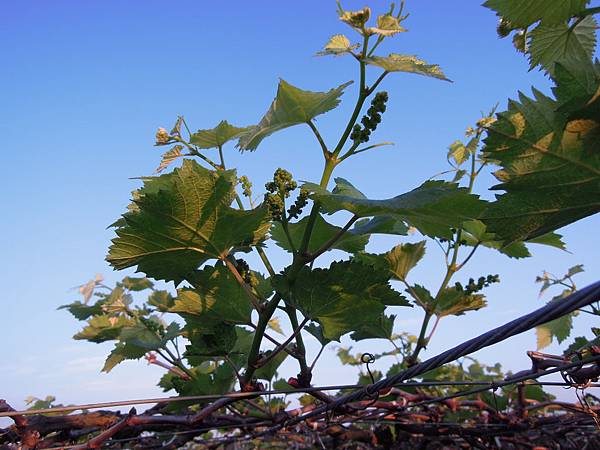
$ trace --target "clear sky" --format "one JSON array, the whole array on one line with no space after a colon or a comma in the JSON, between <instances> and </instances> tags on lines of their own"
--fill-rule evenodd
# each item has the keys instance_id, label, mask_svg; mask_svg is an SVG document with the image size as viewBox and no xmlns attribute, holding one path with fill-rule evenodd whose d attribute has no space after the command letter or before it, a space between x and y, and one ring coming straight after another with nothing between
<instances>
[{"instance_id":1,"label":"clear sky","mask_svg":"<svg viewBox=\"0 0 600 450\"><path fill-rule=\"evenodd\" d=\"M141 397L160 393L155 384L162 371L143 362L125 362L108 375L99 373L110 346L71 340L80 324L58 306L78 299L78 292L71 288L102 272L110 283L129 273L114 273L103 260L114 232L105 228L123 212L138 181L130 178L151 174L159 163L161 150L153 147L155 128L171 126L179 113L195 128L211 128L223 118L238 126L256 123L271 103L279 77L304 89L325 91L358 76L351 58L318 58L314 56L332 34L353 32L337 19L334 0L278 1L274 0L217 2L136 0L126 1L28 0L4 3L0 29L2 53L0 123L2 140L4 219L0 221L2 302L1 323L0 397L21 408L25 396L55 394L60 402L73 403ZM388 111L373 141L396 141L395 145L343 164L335 174L349 179L371 198L388 198L414 188L431 175L446 169L447 144L463 136L464 130L498 102L502 111L509 97L533 85L548 93L549 83L538 71L529 72L525 58L514 50L509 40L498 40L495 30L497 17L474 0L455 1L409 0L408 32L388 41L381 51L414 54L431 63L439 63L453 84L403 73L388 77L381 88L389 91ZM516 262L490 251L480 251L464 276L499 273L503 282L487 290L489 307L475 314L444 320L426 355L431 355L541 306L534 279L543 269L562 274L569 266L582 263L588 270L578 278L581 287L597 279L598 217L589 218L562 230L571 253L537 247L533 258ZM255 153L241 154L227 147L226 160L261 187L277 167L290 168L297 179L318 181L322 165L320 152L307 127L296 127L267 138ZM478 354L480 360L518 370L530 366L524 351L536 348L532 331ZM356 92L349 88L339 109L317 120L326 139L332 140L349 113ZM333 353L322 361L315 383L354 382L355 371L339 368ZM415 281L426 284L440 281L441 253L430 243L426 260L414 271ZM397 330L418 331L421 311L402 309ZM376 14L388 8L381 1L344 1L347 10L369 4ZM377 238L369 249L381 252L400 242ZM492 179L483 177L478 191L488 199ZM369 341L356 349L382 351L379 341ZM581 318L577 319L579 334L589 331L589 323ZM294 375L295 367L285 365L283 374ZM285 255L276 251L276 261L283 265Z\"/></svg>"}]
</instances>

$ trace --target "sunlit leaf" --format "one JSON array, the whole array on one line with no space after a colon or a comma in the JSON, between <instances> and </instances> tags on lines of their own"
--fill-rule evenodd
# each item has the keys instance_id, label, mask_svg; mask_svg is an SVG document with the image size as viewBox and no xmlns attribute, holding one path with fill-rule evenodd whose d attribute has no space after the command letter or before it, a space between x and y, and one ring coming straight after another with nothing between
<instances>
[{"instance_id":1,"label":"sunlit leaf","mask_svg":"<svg viewBox=\"0 0 600 450\"><path fill-rule=\"evenodd\" d=\"M375 56L363 59L364 62L370 65L374 65L380 67L388 72L401 72L412 73L424 76L436 78L447 81L451 81L444 74L439 66L435 64L429 64L413 55L402 55L393 53L386 57Z\"/></svg>"},{"instance_id":2,"label":"sunlit leaf","mask_svg":"<svg viewBox=\"0 0 600 450\"><path fill-rule=\"evenodd\" d=\"M322 56L331 55L338 56L350 53L361 45L357 44L351 45L350 41L344 34L338 34L331 37L327 44L325 45L323 50L317 53L318 56Z\"/></svg>"},{"instance_id":3,"label":"sunlit leaf","mask_svg":"<svg viewBox=\"0 0 600 450\"><path fill-rule=\"evenodd\" d=\"M180 282L204 262L210 259L221 259L227 256L233 248L253 245L265 237L269 227L267 209L262 207L248 211L235 210L229 206L234 197L236 178L234 171L210 171L190 160L185 160L182 167L169 174L145 179L144 187L139 191L139 198L134 201L136 207L123 215L123 221L116 226L117 236L112 242L107 260L116 270L135 266L151 278Z\"/></svg>"}]
</instances>

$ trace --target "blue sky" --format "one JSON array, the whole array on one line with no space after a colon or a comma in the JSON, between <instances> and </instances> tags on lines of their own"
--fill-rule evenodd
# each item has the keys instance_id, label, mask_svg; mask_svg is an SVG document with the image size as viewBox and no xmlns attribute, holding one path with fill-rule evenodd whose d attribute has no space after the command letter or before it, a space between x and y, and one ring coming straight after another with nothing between
<instances>
[{"instance_id":1,"label":"blue sky","mask_svg":"<svg viewBox=\"0 0 600 450\"><path fill-rule=\"evenodd\" d=\"M129 273L114 273L103 260L114 232L105 228L123 212L131 191L140 183L130 178L151 174L159 163L161 150L152 146L157 126L169 128L180 113L193 128L210 128L224 118L236 125L255 124L270 105L279 77L306 90L326 90L358 76L350 58L318 58L314 56L332 34L353 32L337 19L335 1L312 0L300 2L262 1L203 2L28 0L4 5L0 40L5 63L1 75L0 129L4 151L3 191L5 219L0 222L3 254L0 273L3 289L1 324L3 331L0 395L19 408L26 396L56 395L63 404L140 397L160 393L154 385L162 371L139 362L125 363L108 375L98 372L110 347L71 340L80 325L56 306L78 299L77 291L71 288L102 272L110 283ZM374 140L395 141L397 145L348 161L335 174L347 178L371 198L387 198L409 190L444 168L447 145L463 136L464 130L498 102L502 111L508 98L533 85L548 93L549 83L538 71L528 72L527 62L507 41L496 38L496 16L476 1L446 2L422 0L407 3L409 32L388 41L379 51L415 54L429 62L439 64L454 84L407 74L390 75L381 87L390 93L388 110ZM574 264L584 263L588 271L578 278L582 286L594 281L596 270L595 238L600 219L594 216L562 230L571 253L537 247L533 258L516 262L487 250L474 257L465 276L499 273L503 283L488 290L489 307L480 312L443 321L427 353L431 355L542 305L533 280L543 269L560 274ZM307 127L295 127L266 139L257 152L240 155L234 148L227 148L227 161L261 187L277 167L290 168L297 179L317 181L322 165L320 152ZM534 333L528 333L477 355L484 363L500 362L514 371L529 367L525 351L536 347ZM326 140L333 140L348 114L356 93L349 87L338 110L319 118L318 124ZM354 370L337 368L336 357L324 358L315 383L354 382ZM430 244L426 260L414 273L415 282L439 283L441 254ZM398 330L417 331L421 311L400 311ZM347 9L370 5L376 14L388 8L380 1L343 2ZM383 251L399 242L376 237L370 250ZM478 192L488 199L492 177L482 177ZM381 343L373 341L356 348L377 352ZM284 265L286 255L275 250L275 261ZM580 334L587 331L585 318L578 318ZM296 368L284 366L284 374L294 374Z\"/></svg>"}]
</instances>

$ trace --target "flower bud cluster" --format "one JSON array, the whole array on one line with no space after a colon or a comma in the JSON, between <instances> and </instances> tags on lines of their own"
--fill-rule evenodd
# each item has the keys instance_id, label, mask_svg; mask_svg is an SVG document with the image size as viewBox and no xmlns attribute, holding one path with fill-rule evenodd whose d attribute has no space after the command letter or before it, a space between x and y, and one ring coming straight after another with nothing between
<instances>
[{"instance_id":1,"label":"flower bud cluster","mask_svg":"<svg viewBox=\"0 0 600 450\"><path fill-rule=\"evenodd\" d=\"M157 131L155 135L156 141L156 145L158 146L162 145L166 145L170 143L172 139L170 134L169 133L166 129L161 127Z\"/></svg>"},{"instance_id":2,"label":"flower bud cluster","mask_svg":"<svg viewBox=\"0 0 600 450\"><path fill-rule=\"evenodd\" d=\"M301 188L300 192L295 202L288 210L288 219L297 219L308 202L308 191L303 188Z\"/></svg>"},{"instance_id":3,"label":"flower bud cluster","mask_svg":"<svg viewBox=\"0 0 600 450\"><path fill-rule=\"evenodd\" d=\"M241 183L243 190L243 195L246 197L251 198L252 194L252 184L249 179L245 176L241 176L239 179L240 184Z\"/></svg>"},{"instance_id":4,"label":"flower bud cluster","mask_svg":"<svg viewBox=\"0 0 600 450\"><path fill-rule=\"evenodd\" d=\"M237 270L243 279L246 283L252 286L256 286L258 284L258 280L255 275L250 269L248 264L245 260L241 259L235 259L235 265Z\"/></svg>"},{"instance_id":5,"label":"flower bud cluster","mask_svg":"<svg viewBox=\"0 0 600 450\"><path fill-rule=\"evenodd\" d=\"M297 188L297 184L293 179L291 174L284 169L278 168L275 173L272 181L265 184L267 192L264 197L264 200L272 216L273 220L282 221L285 216L285 199L289 197L291 192Z\"/></svg>"},{"instance_id":6,"label":"flower bud cluster","mask_svg":"<svg viewBox=\"0 0 600 450\"><path fill-rule=\"evenodd\" d=\"M462 292L466 295L471 295L494 283L500 282L499 275L490 275L480 277L476 283L473 278L469 278L469 282L465 288L460 282L456 282L454 286L456 290Z\"/></svg>"},{"instance_id":7,"label":"flower bud cluster","mask_svg":"<svg viewBox=\"0 0 600 450\"><path fill-rule=\"evenodd\" d=\"M355 146L369 141L370 135L377 127L381 120L381 114L385 112L386 108L386 103L388 100L388 96L387 92L383 91L377 93L371 101L371 105L367 111L367 114L362 117L361 121L362 127L358 124L354 125L354 127L350 137L354 142Z\"/></svg>"}]
</instances>

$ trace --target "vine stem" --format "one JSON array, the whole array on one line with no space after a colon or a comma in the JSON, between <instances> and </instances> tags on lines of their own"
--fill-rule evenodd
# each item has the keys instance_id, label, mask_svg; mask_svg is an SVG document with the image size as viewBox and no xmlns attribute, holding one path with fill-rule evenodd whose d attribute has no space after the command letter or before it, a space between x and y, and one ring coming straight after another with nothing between
<instances>
[{"instance_id":1,"label":"vine stem","mask_svg":"<svg viewBox=\"0 0 600 450\"><path fill-rule=\"evenodd\" d=\"M324 244L317 250L308 257L308 262L312 262L322 254L330 249L349 229L360 217L355 214L340 231Z\"/></svg>"},{"instance_id":2,"label":"vine stem","mask_svg":"<svg viewBox=\"0 0 600 450\"><path fill-rule=\"evenodd\" d=\"M329 154L329 152L325 143L317 128L311 119L307 123L313 132L321 147L323 154L326 159Z\"/></svg>"},{"instance_id":3,"label":"vine stem","mask_svg":"<svg viewBox=\"0 0 600 450\"><path fill-rule=\"evenodd\" d=\"M222 170L222 167L201 153L192 145L180 137L175 137L175 141L180 143L187 147L193 156L199 157L216 170Z\"/></svg>"},{"instance_id":4,"label":"vine stem","mask_svg":"<svg viewBox=\"0 0 600 450\"><path fill-rule=\"evenodd\" d=\"M224 262L236 280L240 285L248 297L253 306L257 311L261 310L262 306L259 299L254 293L251 288L242 277L237 269L229 258L224 258Z\"/></svg>"},{"instance_id":5,"label":"vine stem","mask_svg":"<svg viewBox=\"0 0 600 450\"><path fill-rule=\"evenodd\" d=\"M260 350L260 345L266 329L268 322L275 311L281 298L280 294L277 292L260 313L258 322L255 329L255 335L248 356L248 366L243 378L245 383L249 383L252 379L252 377L256 369L256 364Z\"/></svg>"},{"instance_id":6,"label":"vine stem","mask_svg":"<svg viewBox=\"0 0 600 450\"><path fill-rule=\"evenodd\" d=\"M292 334L282 343L278 345L278 347L271 351L268 356L258 361L257 365L259 368L264 366L276 356L287 348L288 344L300 333L304 326L308 323L309 319L305 318L294 330Z\"/></svg>"},{"instance_id":7,"label":"vine stem","mask_svg":"<svg viewBox=\"0 0 600 450\"><path fill-rule=\"evenodd\" d=\"M454 274L463 267L468 260L472 257L478 246L477 244L461 265L457 265L457 261L462 238L463 227L461 226L457 231L451 260L447 264L447 268L445 276L441 284L435 297L436 301L448 285ZM432 331L426 339L426 335L428 326L431 319L434 314L429 309L426 309L416 346L413 352L407 359L408 364L415 364L420 353L427 345L441 318L438 315ZM469 180L468 191L471 194L477 174L475 167L476 165L476 151L471 155L471 171Z\"/></svg>"}]
</instances>

